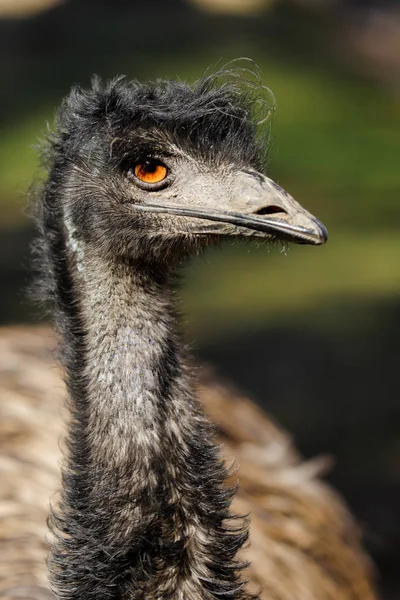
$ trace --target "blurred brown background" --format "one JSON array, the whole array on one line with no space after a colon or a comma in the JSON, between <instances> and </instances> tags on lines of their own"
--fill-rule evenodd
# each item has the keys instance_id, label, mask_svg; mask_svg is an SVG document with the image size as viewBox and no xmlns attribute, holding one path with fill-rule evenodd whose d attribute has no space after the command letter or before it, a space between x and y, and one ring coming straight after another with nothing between
<instances>
[{"instance_id":1,"label":"blurred brown background","mask_svg":"<svg viewBox=\"0 0 400 600\"><path fill-rule=\"evenodd\" d=\"M291 432L304 455L331 454L337 463L328 478L342 491L366 531L367 543L380 569L386 598L400 598L400 400L398 391L400 315L400 165L400 8L395 0L146 0L0 0L0 274L1 278L0 319L2 324L37 322L41 315L26 299L24 291L30 279L28 246L33 233L25 212L25 192L39 167L33 147L58 103L74 82L87 85L93 72L107 78L121 73L144 80L167 76L193 81L209 66L241 56L251 57L261 68L263 81L275 94L277 105L269 173L328 226L331 241L323 248L292 247L286 252L246 246L228 246L191 266L181 292L187 338L199 358L211 362L262 405Z\"/></svg>"}]
</instances>

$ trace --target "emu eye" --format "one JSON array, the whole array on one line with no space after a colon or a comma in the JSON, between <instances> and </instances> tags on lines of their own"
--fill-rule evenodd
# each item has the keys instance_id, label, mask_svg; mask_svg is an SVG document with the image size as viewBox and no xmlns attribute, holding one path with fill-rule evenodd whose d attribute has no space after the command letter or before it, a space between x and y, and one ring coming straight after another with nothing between
<instances>
[{"instance_id":1,"label":"emu eye","mask_svg":"<svg viewBox=\"0 0 400 600\"><path fill-rule=\"evenodd\" d=\"M166 166L158 160L154 159L146 159L146 160L137 164L134 169L134 173L137 179L145 183L152 184L156 184L161 182L166 178L168 174L168 170Z\"/></svg>"}]
</instances>

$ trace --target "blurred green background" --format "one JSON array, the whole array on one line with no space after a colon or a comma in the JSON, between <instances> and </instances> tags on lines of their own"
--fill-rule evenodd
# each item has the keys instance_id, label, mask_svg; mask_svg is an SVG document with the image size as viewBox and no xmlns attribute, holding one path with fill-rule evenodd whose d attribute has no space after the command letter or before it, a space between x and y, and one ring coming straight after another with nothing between
<instances>
[{"instance_id":1,"label":"blurred green background","mask_svg":"<svg viewBox=\"0 0 400 600\"><path fill-rule=\"evenodd\" d=\"M221 251L210 253L188 268L182 290L182 307L187 339L202 360L210 361L260 403L291 432L304 455L328 453L338 460L329 478L342 490L365 529L367 541L380 569L385 598L400 598L400 401L398 391L400 312L400 200L400 132L400 10L396 2L331 0L149 0L145 2L114 0L0 0L0 208L1 323L37 322L40 313L25 299L24 290L29 280L29 243L34 232L25 214L26 190L39 171L34 146L59 102L74 82L87 85L93 72L107 78L121 73L144 80L167 76L194 82L208 66L246 55L260 66L263 83L273 90L277 104L270 157L270 175L326 224L330 232L329 244L324 248L291 247L285 252L246 245L227 246Z\"/></svg>"}]
</instances>

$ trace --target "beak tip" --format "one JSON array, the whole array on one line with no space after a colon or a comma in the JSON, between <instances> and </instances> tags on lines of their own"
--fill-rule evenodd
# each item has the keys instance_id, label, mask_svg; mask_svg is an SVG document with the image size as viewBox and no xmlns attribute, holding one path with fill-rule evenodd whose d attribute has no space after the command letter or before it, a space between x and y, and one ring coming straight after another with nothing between
<instances>
[{"instance_id":1,"label":"beak tip","mask_svg":"<svg viewBox=\"0 0 400 600\"><path fill-rule=\"evenodd\" d=\"M315 218L315 223L318 234L318 238L317 245L321 245L325 244L328 240L328 232L327 228L323 225L323 223L316 219Z\"/></svg>"}]
</instances>

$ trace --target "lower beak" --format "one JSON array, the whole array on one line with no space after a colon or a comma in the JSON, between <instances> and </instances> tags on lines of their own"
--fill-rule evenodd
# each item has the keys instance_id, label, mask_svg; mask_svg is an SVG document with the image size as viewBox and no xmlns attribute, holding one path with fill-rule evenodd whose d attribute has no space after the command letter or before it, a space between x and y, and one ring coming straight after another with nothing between
<instances>
[{"instance_id":1,"label":"lower beak","mask_svg":"<svg viewBox=\"0 0 400 600\"><path fill-rule=\"evenodd\" d=\"M302 244L322 245L328 240L328 233L325 227L319 220L309 213L284 190L269 178L255 171L238 172L238 179L233 198L229 198L229 206L237 210L220 210L212 208L202 208L155 204L135 205L135 209L142 211L168 214L214 222L213 225L196 227L193 233L247 236L253 235ZM216 204L225 204L222 198L220 203L216 197Z\"/></svg>"}]
</instances>

